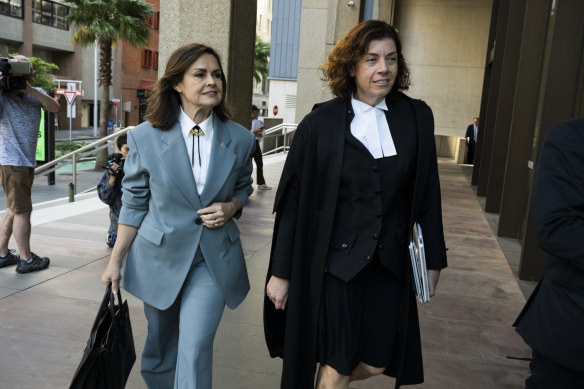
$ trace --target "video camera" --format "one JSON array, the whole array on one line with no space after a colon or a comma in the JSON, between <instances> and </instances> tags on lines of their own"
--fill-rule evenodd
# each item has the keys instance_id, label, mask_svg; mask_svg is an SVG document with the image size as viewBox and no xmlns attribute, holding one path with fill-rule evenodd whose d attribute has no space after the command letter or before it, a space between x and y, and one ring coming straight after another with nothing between
<instances>
[{"instance_id":1,"label":"video camera","mask_svg":"<svg viewBox=\"0 0 584 389\"><path fill-rule=\"evenodd\" d=\"M108 167L107 167L109 174L119 178L123 177L124 173L123 170L125 159L123 159L123 155L120 153L114 153L109 156L108 161ZM118 165L118 169L114 170L113 165L114 163Z\"/></svg>"},{"instance_id":2,"label":"video camera","mask_svg":"<svg viewBox=\"0 0 584 389\"><path fill-rule=\"evenodd\" d=\"M0 81L0 89L4 92L9 92L26 89L27 76L33 74L33 68L31 63L26 61L19 61L15 59L4 57L0 57L0 70L2 73L2 78Z\"/></svg>"}]
</instances>

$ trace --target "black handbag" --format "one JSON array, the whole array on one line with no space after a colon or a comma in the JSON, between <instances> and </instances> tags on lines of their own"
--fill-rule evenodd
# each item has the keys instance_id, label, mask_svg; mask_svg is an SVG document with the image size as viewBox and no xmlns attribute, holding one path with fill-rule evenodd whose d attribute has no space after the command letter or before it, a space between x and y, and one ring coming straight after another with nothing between
<instances>
[{"instance_id":1,"label":"black handbag","mask_svg":"<svg viewBox=\"0 0 584 389\"><path fill-rule=\"evenodd\" d=\"M70 389L113 389L124 388L136 357L127 301L122 302L120 290L116 293L119 305L115 305L115 298L110 284L107 288L102 302L93 325L90 336L81 361L73 378Z\"/></svg>"}]
</instances>

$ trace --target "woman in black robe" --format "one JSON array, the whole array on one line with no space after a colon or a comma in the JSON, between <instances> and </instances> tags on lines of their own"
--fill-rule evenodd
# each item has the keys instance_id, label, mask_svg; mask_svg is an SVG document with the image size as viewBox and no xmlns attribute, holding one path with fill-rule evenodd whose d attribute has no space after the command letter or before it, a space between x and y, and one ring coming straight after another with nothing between
<instances>
[{"instance_id":1,"label":"woman in black robe","mask_svg":"<svg viewBox=\"0 0 584 389\"><path fill-rule=\"evenodd\" d=\"M281 388L305 389L313 388L316 363L320 365L316 383L317 388L348 388L349 382L384 373L396 377L396 386L423 382L420 338L416 302L412 286L407 242L414 223L418 221L424 232L430 294L434 294L441 269L446 268L446 251L443 234L439 181L433 131L434 127L432 112L424 102L412 99L401 93L409 86L409 72L401 51L401 43L395 29L381 21L366 21L355 26L335 45L322 69L336 98L318 105L298 126L280 181L274 207L276 216L264 307L264 328L270 355L284 358Z\"/></svg>"}]
</instances>

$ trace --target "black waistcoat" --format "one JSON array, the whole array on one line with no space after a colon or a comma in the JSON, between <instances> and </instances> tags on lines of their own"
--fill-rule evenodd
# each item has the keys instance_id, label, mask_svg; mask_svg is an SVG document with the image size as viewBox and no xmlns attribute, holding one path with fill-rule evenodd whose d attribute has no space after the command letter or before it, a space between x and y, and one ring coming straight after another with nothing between
<instances>
[{"instance_id":1,"label":"black waistcoat","mask_svg":"<svg viewBox=\"0 0 584 389\"><path fill-rule=\"evenodd\" d=\"M382 264L401 280L408 256L407 249L409 216L415 171L417 148L417 137L414 111L405 99L400 99L389 104L387 118L397 155L378 159L374 159L365 146L351 134L349 124L346 130L340 188L327 260L327 271L345 281L349 281L370 262L377 250Z\"/></svg>"}]
</instances>

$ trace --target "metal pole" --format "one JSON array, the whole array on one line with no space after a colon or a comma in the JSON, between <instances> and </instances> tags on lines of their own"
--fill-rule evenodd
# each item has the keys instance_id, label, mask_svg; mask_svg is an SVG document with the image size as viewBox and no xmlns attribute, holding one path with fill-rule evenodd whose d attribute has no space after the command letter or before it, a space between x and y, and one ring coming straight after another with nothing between
<instances>
[{"instance_id":1,"label":"metal pole","mask_svg":"<svg viewBox=\"0 0 584 389\"><path fill-rule=\"evenodd\" d=\"M74 192L75 190L74 185L73 183L69 183L69 202L74 202Z\"/></svg>"},{"instance_id":2,"label":"metal pole","mask_svg":"<svg viewBox=\"0 0 584 389\"><path fill-rule=\"evenodd\" d=\"M72 157L73 161L72 162L72 170L74 189L74 194L76 193L77 187L77 170L76 166L77 160L77 156L75 153Z\"/></svg>"},{"instance_id":3,"label":"metal pole","mask_svg":"<svg viewBox=\"0 0 584 389\"><path fill-rule=\"evenodd\" d=\"M97 41L95 41L94 44L94 98L93 115L94 137L98 138L97 137L98 129L98 81L97 71L98 67L97 60L98 56Z\"/></svg>"},{"instance_id":4,"label":"metal pole","mask_svg":"<svg viewBox=\"0 0 584 389\"><path fill-rule=\"evenodd\" d=\"M70 119L69 122L70 126L69 131L69 140L72 141L72 112L73 108L71 103L71 114L69 118Z\"/></svg>"},{"instance_id":5,"label":"metal pole","mask_svg":"<svg viewBox=\"0 0 584 389\"><path fill-rule=\"evenodd\" d=\"M283 148L284 146L283 152L286 153L286 147L288 146L287 141L287 128L285 125L284 130L284 141Z\"/></svg>"}]
</instances>

